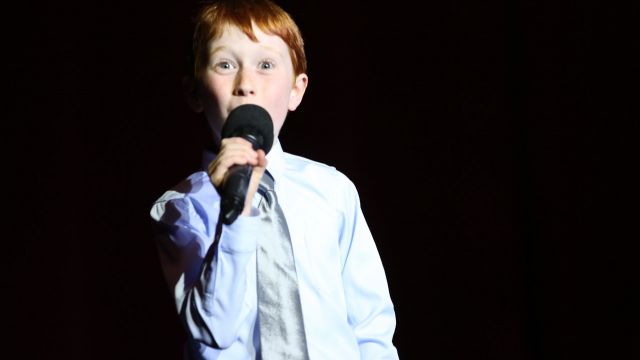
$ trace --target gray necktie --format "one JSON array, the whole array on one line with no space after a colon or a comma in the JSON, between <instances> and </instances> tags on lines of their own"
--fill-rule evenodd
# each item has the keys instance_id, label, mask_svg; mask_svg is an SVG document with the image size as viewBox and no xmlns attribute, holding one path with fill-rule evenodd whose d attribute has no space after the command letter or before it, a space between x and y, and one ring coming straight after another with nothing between
<instances>
[{"instance_id":1,"label":"gray necktie","mask_svg":"<svg viewBox=\"0 0 640 360\"><path fill-rule=\"evenodd\" d=\"M268 360L291 359L309 359L308 354L295 266L290 236L284 215L278 203L274 188L274 178L266 171L262 178L258 192L262 197L259 206L261 220L264 226L264 236L258 241L257 267L258 318L261 348L259 359Z\"/></svg>"}]
</instances>

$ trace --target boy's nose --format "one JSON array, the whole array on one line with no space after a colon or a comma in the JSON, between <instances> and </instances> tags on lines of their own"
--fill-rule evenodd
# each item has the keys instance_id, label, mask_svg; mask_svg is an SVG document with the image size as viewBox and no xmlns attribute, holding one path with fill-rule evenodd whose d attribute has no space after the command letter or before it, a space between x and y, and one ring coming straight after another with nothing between
<instances>
[{"instance_id":1,"label":"boy's nose","mask_svg":"<svg viewBox=\"0 0 640 360\"><path fill-rule=\"evenodd\" d=\"M253 82L251 80L251 76L246 71L240 71L237 76L233 95L238 96L246 96L255 95L255 90Z\"/></svg>"}]
</instances>

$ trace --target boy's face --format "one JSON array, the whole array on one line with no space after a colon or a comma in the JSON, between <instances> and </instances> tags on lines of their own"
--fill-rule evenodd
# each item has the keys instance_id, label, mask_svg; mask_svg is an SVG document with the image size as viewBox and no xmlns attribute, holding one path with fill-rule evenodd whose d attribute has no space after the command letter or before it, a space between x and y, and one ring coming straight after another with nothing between
<instances>
[{"instance_id":1,"label":"boy's face","mask_svg":"<svg viewBox=\"0 0 640 360\"><path fill-rule=\"evenodd\" d=\"M249 103L261 106L267 110L273 121L275 136L278 135L288 112L296 109L302 99L308 80L306 74L300 74L294 78L293 67L287 44L278 36L266 34L254 25L254 32L259 42L254 42L235 26L228 26L219 38L210 41L208 49L209 53L208 62L201 75L198 96L210 126L218 134L229 113L238 106Z\"/></svg>"}]
</instances>

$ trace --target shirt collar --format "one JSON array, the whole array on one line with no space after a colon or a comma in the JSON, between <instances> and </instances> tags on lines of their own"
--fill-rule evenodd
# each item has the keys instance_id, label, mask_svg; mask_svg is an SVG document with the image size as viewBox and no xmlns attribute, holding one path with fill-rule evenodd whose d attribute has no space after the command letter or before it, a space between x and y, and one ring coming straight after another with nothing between
<instances>
[{"instance_id":1,"label":"shirt collar","mask_svg":"<svg viewBox=\"0 0 640 360\"><path fill-rule=\"evenodd\" d=\"M283 174L285 169L285 165L284 152L279 139L276 138L272 147L268 154L266 156L268 162L267 169L271 174L275 181Z\"/></svg>"},{"instance_id":2,"label":"shirt collar","mask_svg":"<svg viewBox=\"0 0 640 360\"><path fill-rule=\"evenodd\" d=\"M284 156L284 152L280 143L279 139L276 138L272 147L266 157L268 162L267 169L276 180L283 174L285 167ZM208 150L204 150L202 156L202 161L201 166L203 171L207 171L209 165L215 158L217 154L215 152Z\"/></svg>"}]
</instances>

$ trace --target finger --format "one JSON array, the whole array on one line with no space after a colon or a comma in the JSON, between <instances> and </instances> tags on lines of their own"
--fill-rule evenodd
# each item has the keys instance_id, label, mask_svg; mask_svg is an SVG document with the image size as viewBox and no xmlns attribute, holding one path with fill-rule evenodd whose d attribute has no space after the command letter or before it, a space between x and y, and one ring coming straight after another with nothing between
<instances>
[{"instance_id":1,"label":"finger","mask_svg":"<svg viewBox=\"0 0 640 360\"><path fill-rule=\"evenodd\" d=\"M231 142L228 145L213 162L208 165L207 171L214 186L219 187L223 182L229 169L233 166L238 165L244 165L248 164L254 166L258 166L258 153L250 147L245 147L244 145L234 146Z\"/></svg>"},{"instance_id":2,"label":"finger","mask_svg":"<svg viewBox=\"0 0 640 360\"><path fill-rule=\"evenodd\" d=\"M222 139L221 144L221 149L228 146L240 146L252 148L252 144L247 140L241 137L232 137L230 138L226 138Z\"/></svg>"},{"instance_id":3,"label":"finger","mask_svg":"<svg viewBox=\"0 0 640 360\"><path fill-rule=\"evenodd\" d=\"M222 166L228 167L234 164L244 164L249 163L253 164L257 163L257 153L250 148L228 148L220 152L220 153L212 163L210 163L209 168L213 167Z\"/></svg>"},{"instance_id":4,"label":"finger","mask_svg":"<svg viewBox=\"0 0 640 360\"><path fill-rule=\"evenodd\" d=\"M243 148L236 148L234 149L227 149L219 154L217 158L218 162L224 162L230 159L236 160L243 161L242 159L249 161L257 160L257 152L250 148L249 149Z\"/></svg>"},{"instance_id":5,"label":"finger","mask_svg":"<svg viewBox=\"0 0 640 360\"><path fill-rule=\"evenodd\" d=\"M237 154L231 155L220 158L218 161L212 163L208 170L213 171L221 170L225 172L231 167L237 165L250 165L254 166L258 164L258 159L256 154L239 153Z\"/></svg>"},{"instance_id":6,"label":"finger","mask_svg":"<svg viewBox=\"0 0 640 360\"><path fill-rule=\"evenodd\" d=\"M266 168L267 164L267 161L265 152L261 149L260 149L256 151L256 166L263 168Z\"/></svg>"}]
</instances>

